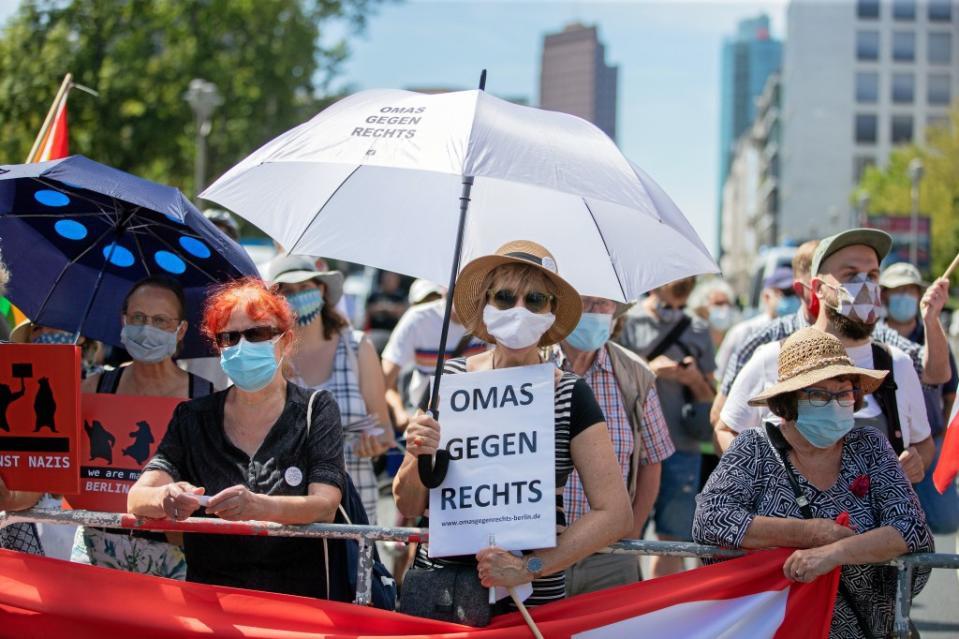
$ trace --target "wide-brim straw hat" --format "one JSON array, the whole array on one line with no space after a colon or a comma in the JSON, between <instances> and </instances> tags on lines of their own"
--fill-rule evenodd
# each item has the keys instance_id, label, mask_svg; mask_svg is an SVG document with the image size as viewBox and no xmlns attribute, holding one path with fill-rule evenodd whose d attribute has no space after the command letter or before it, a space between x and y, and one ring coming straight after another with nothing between
<instances>
[{"instance_id":1,"label":"wide-brim straw hat","mask_svg":"<svg viewBox=\"0 0 959 639\"><path fill-rule=\"evenodd\" d=\"M835 337L814 328L805 328L793 334L782 345L778 359L778 383L768 388L748 401L751 406L765 406L770 398L802 389L828 379L846 375L858 376L859 380L858 386L864 395L875 392L889 372L856 367L851 360L841 342Z\"/></svg>"},{"instance_id":2,"label":"wide-brim straw hat","mask_svg":"<svg viewBox=\"0 0 959 639\"><path fill-rule=\"evenodd\" d=\"M326 288L324 298L326 306L333 307L341 300L343 294L344 276L340 271L320 271L316 268L314 259L308 256L294 255L280 255L270 262L268 269L268 280L274 284L295 284L310 280L316 280L323 283Z\"/></svg>"},{"instance_id":3,"label":"wide-brim straw hat","mask_svg":"<svg viewBox=\"0 0 959 639\"><path fill-rule=\"evenodd\" d=\"M11 330L9 338L11 343L25 344L30 342L30 338L35 324L29 319L17 324L15 328Z\"/></svg>"},{"instance_id":4,"label":"wide-brim straw hat","mask_svg":"<svg viewBox=\"0 0 959 639\"><path fill-rule=\"evenodd\" d=\"M556 261L546 248L532 241L518 240L503 245L494 254L474 259L462 269L456 281L454 304L460 322L466 327L475 327L474 336L492 344L496 340L488 333L481 319L483 311L487 303L487 291L483 289L483 283L488 273L500 266L508 264L519 264L533 267L539 270L549 279L556 289L555 310L555 322L539 341L539 346L548 346L559 343L575 329L582 313L582 301L576 289L559 276Z\"/></svg>"}]
</instances>

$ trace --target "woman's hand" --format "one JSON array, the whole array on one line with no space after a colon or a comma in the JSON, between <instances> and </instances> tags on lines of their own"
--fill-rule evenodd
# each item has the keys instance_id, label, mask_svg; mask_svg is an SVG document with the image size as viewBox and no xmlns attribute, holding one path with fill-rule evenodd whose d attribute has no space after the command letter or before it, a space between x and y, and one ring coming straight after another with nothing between
<instances>
[{"instance_id":1,"label":"woman's hand","mask_svg":"<svg viewBox=\"0 0 959 639\"><path fill-rule=\"evenodd\" d=\"M175 521L182 521L188 518L201 506L197 496L204 494L204 488L194 486L185 481L166 484L161 501L161 505L166 517Z\"/></svg>"},{"instance_id":2,"label":"woman's hand","mask_svg":"<svg viewBox=\"0 0 959 639\"><path fill-rule=\"evenodd\" d=\"M477 570L482 586L489 588L495 586L512 587L531 582L534 578L526 569L524 560L500 548L494 547L488 547L479 551L476 556L478 563Z\"/></svg>"},{"instance_id":3,"label":"woman's hand","mask_svg":"<svg viewBox=\"0 0 959 639\"><path fill-rule=\"evenodd\" d=\"M360 433L358 442L354 448L356 455L363 458L371 458L379 456L386 452L390 448L386 444L382 443L377 436L364 433Z\"/></svg>"},{"instance_id":4,"label":"woman's hand","mask_svg":"<svg viewBox=\"0 0 959 639\"><path fill-rule=\"evenodd\" d=\"M433 456L439 447L440 439L440 426L429 413L418 413L411 421L406 431L407 443L407 450L412 456L427 455Z\"/></svg>"},{"instance_id":5,"label":"woman's hand","mask_svg":"<svg viewBox=\"0 0 959 639\"><path fill-rule=\"evenodd\" d=\"M205 509L208 513L229 521L265 520L270 520L264 513L263 502L264 496L251 492L246 486L238 485L225 489L211 498Z\"/></svg>"},{"instance_id":6,"label":"woman's hand","mask_svg":"<svg viewBox=\"0 0 959 639\"><path fill-rule=\"evenodd\" d=\"M831 519L819 518L803 520L804 531L803 532L803 539L806 540L804 547L809 548L814 548L827 545L856 534L853 530L848 527L840 525Z\"/></svg>"},{"instance_id":7,"label":"woman's hand","mask_svg":"<svg viewBox=\"0 0 959 639\"><path fill-rule=\"evenodd\" d=\"M797 550L784 562L783 571L786 577L792 580L807 583L811 582L820 576L827 574L841 563L837 558L834 546L828 545L804 550Z\"/></svg>"}]
</instances>

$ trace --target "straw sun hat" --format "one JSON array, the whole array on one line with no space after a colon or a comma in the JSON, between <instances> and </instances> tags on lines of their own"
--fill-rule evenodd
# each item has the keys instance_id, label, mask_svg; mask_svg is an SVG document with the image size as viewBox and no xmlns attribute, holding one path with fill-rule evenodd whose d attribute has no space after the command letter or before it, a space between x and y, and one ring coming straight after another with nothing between
<instances>
[{"instance_id":1,"label":"straw sun hat","mask_svg":"<svg viewBox=\"0 0 959 639\"><path fill-rule=\"evenodd\" d=\"M558 343L574 330L579 321L582 311L582 303L578 291L558 275L556 261L544 247L531 241L520 240L507 243L498 249L495 254L474 259L463 268L457 278L454 299L456 313L464 326L475 327L474 335L492 344L496 340L487 333L485 326L480 319L487 303L488 291L482 290L483 282L487 274L498 266L509 264L521 264L539 269L553 284L557 291L555 302L555 322L540 340L539 346L547 346Z\"/></svg>"},{"instance_id":2,"label":"straw sun hat","mask_svg":"<svg viewBox=\"0 0 959 639\"><path fill-rule=\"evenodd\" d=\"M748 403L752 406L765 406L770 398L783 394L793 392L825 380L844 375L854 375L859 377L859 387L864 395L874 392L881 384L888 372L861 368L854 366L841 342L835 337L814 328L805 328L793 334L783 343L778 359L778 383L768 388L760 394L750 399Z\"/></svg>"}]
</instances>

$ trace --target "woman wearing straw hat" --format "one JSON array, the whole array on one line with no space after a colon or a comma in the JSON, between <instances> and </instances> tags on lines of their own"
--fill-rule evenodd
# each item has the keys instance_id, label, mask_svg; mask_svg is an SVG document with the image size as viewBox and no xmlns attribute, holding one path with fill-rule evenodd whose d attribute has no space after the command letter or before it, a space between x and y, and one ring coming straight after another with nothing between
<instances>
[{"instance_id":1,"label":"woman wearing straw hat","mask_svg":"<svg viewBox=\"0 0 959 639\"><path fill-rule=\"evenodd\" d=\"M533 581L533 592L525 604L536 605L565 597L564 569L628 533L632 525L631 507L602 413L589 386L580 377L556 370L555 395L557 522L559 532L556 548L537 550L520 558L498 548L485 549L476 556L478 575L483 586L515 586ZM540 348L559 343L576 327L583 308L578 292L558 275L555 259L544 247L529 241L514 241L503 246L493 255L481 257L467 264L460 273L454 295L455 311L465 327L473 334L496 346L482 354L447 361L445 375L538 364L544 361ZM393 487L399 510L411 518L425 513L429 494L417 473L417 455L433 455L439 446L441 426L427 414L419 414L407 429L407 452ZM574 467L582 477L591 511L564 530L565 518L562 509L563 488ZM427 568L444 560L430 560L421 545L413 568Z\"/></svg>"},{"instance_id":2,"label":"woman wearing straw hat","mask_svg":"<svg viewBox=\"0 0 959 639\"><path fill-rule=\"evenodd\" d=\"M876 566L905 553L931 550L932 538L917 499L887 439L872 427L854 427L854 411L861 405L863 396L877 389L887 372L854 367L838 338L808 327L787 338L778 357L778 383L750 400L750 405L765 405L783 420L782 425L750 430L735 439L698 498L692 536L699 543L750 549L777 547L799 548L784 563L785 576L806 583L842 565L842 577L831 628L831 637L874 637L890 635L894 618L896 574L892 567ZM928 578L928 569L915 572L912 595L918 594Z\"/></svg>"}]
</instances>

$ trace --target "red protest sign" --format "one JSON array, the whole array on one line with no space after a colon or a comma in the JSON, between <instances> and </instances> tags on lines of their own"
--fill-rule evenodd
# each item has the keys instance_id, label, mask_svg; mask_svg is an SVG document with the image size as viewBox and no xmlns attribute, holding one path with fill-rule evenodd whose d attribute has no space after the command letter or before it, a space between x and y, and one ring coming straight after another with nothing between
<instances>
[{"instance_id":1,"label":"red protest sign","mask_svg":"<svg viewBox=\"0 0 959 639\"><path fill-rule=\"evenodd\" d=\"M166 431L175 407L184 400L179 398L136 396L108 394L82 394L82 425L80 439L80 485L79 494L66 495L65 499L72 508L109 512L127 512L127 493L140 475L142 468L155 452Z\"/></svg>"},{"instance_id":2,"label":"red protest sign","mask_svg":"<svg viewBox=\"0 0 959 639\"><path fill-rule=\"evenodd\" d=\"M73 493L80 488L77 468L78 454L80 360L80 347L68 345L26 344L1 344L0 349L0 476L8 488L27 491L59 493Z\"/></svg>"}]
</instances>

